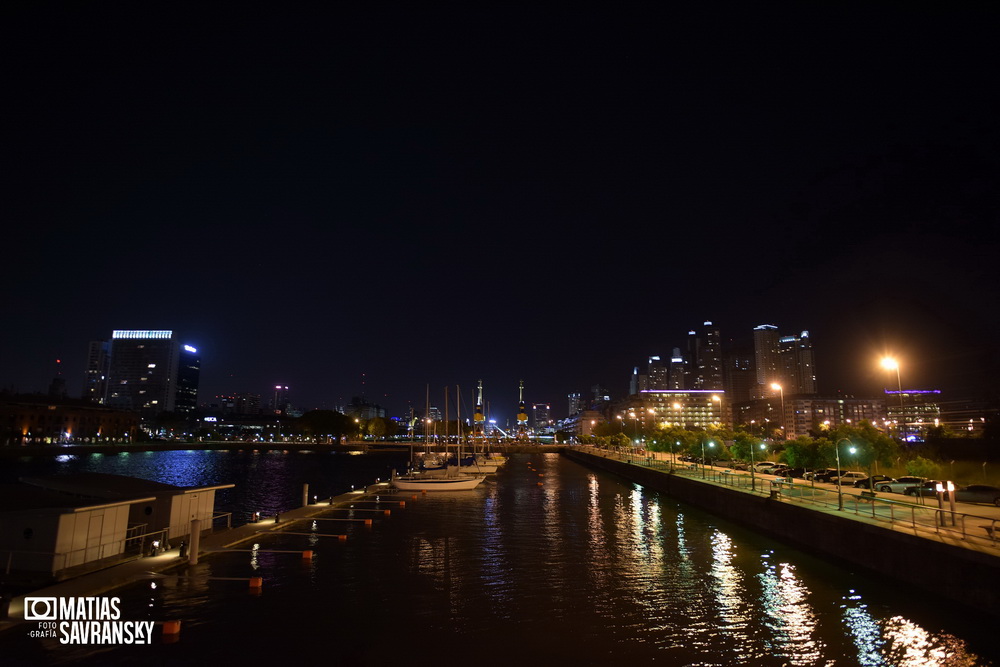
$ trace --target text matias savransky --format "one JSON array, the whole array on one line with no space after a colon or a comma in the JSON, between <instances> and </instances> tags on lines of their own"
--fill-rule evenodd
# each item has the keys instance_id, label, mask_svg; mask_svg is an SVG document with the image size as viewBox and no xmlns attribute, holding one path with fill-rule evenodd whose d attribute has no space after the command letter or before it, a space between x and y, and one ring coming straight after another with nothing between
<instances>
[{"instance_id":1,"label":"text matias savransky","mask_svg":"<svg viewBox=\"0 0 1000 667\"><path fill-rule=\"evenodd\" d=\"M133 621L121 620L120 597L24 597L24 621L38 621L38 629L29 632L29 636L44 638L58 638L61 644L94 645L137 644L151 644L154 621Z\"/></svg>"}]
</instances>

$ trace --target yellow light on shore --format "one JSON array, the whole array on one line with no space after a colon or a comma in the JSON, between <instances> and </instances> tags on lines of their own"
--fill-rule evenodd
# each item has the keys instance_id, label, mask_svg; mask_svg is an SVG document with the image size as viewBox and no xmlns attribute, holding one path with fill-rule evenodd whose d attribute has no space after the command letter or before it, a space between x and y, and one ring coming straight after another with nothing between
<instances>
[{"instance_id":1,"label":"yellow light on shore","mask_svg":"<svg viewBox=\"0 0 1000 667\"><path fill-rule=\"evenodd\" d=\"M889 370L898 370L899 366L897 361L890 357L885 357L881 359L881 364L884 369Z\"/></svg>"}]
</instances>

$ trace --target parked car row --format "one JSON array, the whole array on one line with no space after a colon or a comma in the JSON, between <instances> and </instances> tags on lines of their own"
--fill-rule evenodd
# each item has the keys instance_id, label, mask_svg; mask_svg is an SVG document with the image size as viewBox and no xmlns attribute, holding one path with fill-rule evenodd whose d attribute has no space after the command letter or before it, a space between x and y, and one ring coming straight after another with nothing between
<instances>
[{"instance_id":1,"label":"parked car row","mask_svg":"<svg viewBox=\"0 0 1000 667\"><path fill-rule=\"evenodd\" d=\"M938 481L916 476L905 476L894 478L884 475L869 475L862 472L830 468L815 470L806 470L802 468L793 468L781 463L766 461L754 463L753 468L756 473L786 477L801 478L807 480L836 484L839 479L841 485L850 485L855 488L872 489L885 493L898 493L915 497L936 495ZM955 498L957 502L986 503L1000 507L1000 487L975 483L955 489ZM730 462L720 462L729 464L733 470L749 470L749 465Z\"/></svg>"}]
</instances>

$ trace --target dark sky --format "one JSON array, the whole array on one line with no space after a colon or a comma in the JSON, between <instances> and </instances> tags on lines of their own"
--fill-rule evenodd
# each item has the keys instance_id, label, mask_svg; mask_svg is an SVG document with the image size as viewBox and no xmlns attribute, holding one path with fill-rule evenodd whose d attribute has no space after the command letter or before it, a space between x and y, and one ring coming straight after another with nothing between
<instances>
[{"instance_id":1,"label":"dark sky","mask_svg":"<svg viewBox=\"0 0 1000 667\"><path fill-rule=\"evenodd\" d=\"M260 391L281 382L300 408L331 407L363 392L397 413L458 383L468 394L480 377L501 420L513 413L521 378L529 402L552 402L556 416L565 415L565 395L601 383L620 396L633 366L683 343L688 329L709 318L736 341L761 322L813 333L821 391L873 394L886 378L874 363L885 349L901 357L903 385L941 388L954 395L996 392L1000 166L997 7L988 3L706 3L627 4L338 3L317 12L248 2L223 8L18 2L2 9L4 311L0 387L44 391L60 358L72 394L80 391L87 344L120 328L177 329L203 353L202 401L221 392Z\"/></svg>"}]
</instances>

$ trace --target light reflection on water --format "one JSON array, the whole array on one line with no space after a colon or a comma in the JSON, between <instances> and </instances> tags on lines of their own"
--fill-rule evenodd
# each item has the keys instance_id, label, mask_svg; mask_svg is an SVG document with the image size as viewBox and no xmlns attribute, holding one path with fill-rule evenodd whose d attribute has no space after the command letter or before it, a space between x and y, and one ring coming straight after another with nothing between
<instances>
[{"instance_id":1,"label":"light reflection on water","mask_svg":"<svg viewBox=\"0 0 1000 667\"><path fill-rule=\"evenodd\" d=\"M506 469L475 491L429 495L367 529L350 524L346 543L324 537L333 522L305 521L290 529L310 535L262 535L238 552L213 554L183 576L139 582L120 591L126 619L183 619L184 633L175 645L105 651L68 647L24 639L20 647L49 662L133 665L137 657L162 656L181 662L286 660L289 640L302 653L327 652L340 664L458 665L564 664L793 665L980 665L966 642L989 648L988 637L972 635L970 627L927 608L899 603L888 588L610 475L597 473L554 455L514 455ZM300 493L297 466L329 472L370 458L191 453L186 463L131 456L176 481L183 470L208 482L237 481L245 473L294 499ZM263 576L263 593L255 598L233 577ZM316 554L310 563L284 552L309 548ZM221 465L229 478L209 479ZM198 470L208 462L217 468L211 475ZM373 476L370 467L356 470L357 477ZM441 653L442 641L453 648Z\"/></svg>"}]
</instances>

